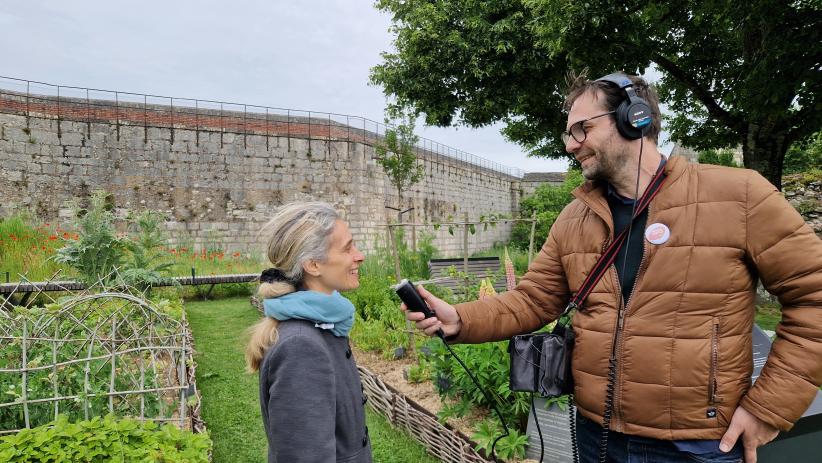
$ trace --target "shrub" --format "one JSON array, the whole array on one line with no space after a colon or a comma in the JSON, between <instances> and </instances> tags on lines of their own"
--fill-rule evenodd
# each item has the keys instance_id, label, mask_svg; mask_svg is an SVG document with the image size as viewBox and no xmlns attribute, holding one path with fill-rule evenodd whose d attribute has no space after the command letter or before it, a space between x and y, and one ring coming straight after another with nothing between
<instances>
[{"instance_id":1,"label":"shrub","mask_svg":"<svg viewBox=\"0 0 822 463\"><path fill-rule=\"evenodd\" d=\"M429 278L428 261L439 256L439 252L433 244L434 235L422 233L418 236L416 254L410 247L405 233L402 228L396 227L394 231L394 238L397 243L397 249L399 256L401 277L417 280ZM385 246L377 240L374 244L375 250L367 256L360 268L360 274L371 276L380 276L395 280L395 268L393 255L390 246Z\"/></svg>"},{"instance_id":2,"label":"shrub","mask_svg":"<svg viewBox=\"0 0 822 463\"><path fill-rule=\"evenodd\" d=\"M483 387L495 401L508 426L520 430L524 429L530 406L529 394L512 392L509 388L509 362L506 341L467 345L456 345L451 347L471 371ZM491 405L457 361L437 339L427 345L433 353L428 360L431 365L431 378L441 396L456 399L458 404L443 409L442 418L452 415L462 416L472 406L479 405L490 409Z\"/></svg>"},{"instance_id":3,"label":"shrub","mask_svg":"<svg viewBox=\"0 0 822 463\"><path fill-rule=\"evenodd\" d=\"M36 428L22 430L17 434L0 437L0 461L9 462L91 462L122 462L147 461L159 463L207 463L212 446L211 440L207 434L196 434L178 429L170 424L159 426L152 422L142 423L133 419L117 419L110 414L103 418L97 417L90 420L71 423L66 416L61 415L54 421Z\"/></svg>"},{"instance_id":4,"label":"shrub","mask_svg":"<svg viewBox=\"0 0 822 463\"><path fill-rule=\"evenodd\" d=\"M783 174L791 174L805 172L814 169L819 169L822 164L822 131L819 131L805 139L795 143L789 148L785 156Z\"/></svg>"},{"instance_id":5,"label":"shrub","mask_svg":"<svg viewBox=\"0 0 822 463\"><path fill-rule=\"evenodd\" d=\"M161 225L165 218L164 214L154 211L146 210L138 213L129 215L128 220L130 226L134 228L135 234L129 239L124 241L124 245L129 252L121 276L124 283L129 286L133 286L143 291L147 290L154 284L160 283L168 275L173 263L164 252L164 245L166 241L166 237Z\"/></svg>"},{"instance_id":6,"label":"shrub","mask_svg":"<svg viewBox=\"0 0 822 463\"><path fill-rule=\"evenodd\" d=\"M550 228L563 208L573 200L571 193L574 189L583 183L584 179L580 171L569 169L562 185L556 186L545 184L538 187L533 195L521 200L521 217L530 217L535 211L537 221L534 242L537 250L547 237ZM524 250L528 249L531 228L531 224L526 222L519 222L512 228L511 246Z\"/></svg>"},{"instance_id":7,"label":"shrub","mask_svg":"<svg viewBox=\"0 0 822 463\"><path fill-rule=\"evenodd\" d=\"M709 149L698 153L698 162L704 164L710 164L731 167L741 167L735 160L733 151L725 149L717 150Z\"/></svg>"},{"instance_id":8,"label":"shrub","mask_svg":"<svg viewBox=\"0 0 822 463\"><path fill-rule=\"evenodd\" d=\"M521 275L527 272L528 266L527 243L525 249L513 248L508 248L510 258L511 258L516 274ZM482 257L497 256L502 264L504 261L505 246L496 246L490 249L472 254L471 257ZM535 237L534 250L534 258L539 251L542 245Z\"/></svg>"},{"instance_id":9,"label":"shrub","mask_svg":"<svg viewBox=\"0 0 822 463\"><path fill-rule=\"evenodd\" d=\"M406 322L403 314L400 309L400 301L390 286L394 280L383 276L371 276L361 275L360 280L360 287L356 290L344 294L356 306L355 322L351 335L352 340L362 349L386 353L400 346L407 347L407 335L405 331Z\"/></svg>"},{"instance_id":10,"label":"shrub","mask_svg":"<svg viewBox=\"0 0 822 463\"><path fill-rule=\"evenodd\" d=\"M101 281L105 286L113 286L119 282L115 270L121 266L125 257L125 251L124 240L117 236L114 224L115 217L108 202L108 195L102 191L96 191L92 194L90 206L86 209L75 208L74 228L79 234L79 239L75 240L64 239L65 245L57 251L54 257L55 262L67 264L77 270L80 279L89 286Z\"/></svg>"}]
</instances>

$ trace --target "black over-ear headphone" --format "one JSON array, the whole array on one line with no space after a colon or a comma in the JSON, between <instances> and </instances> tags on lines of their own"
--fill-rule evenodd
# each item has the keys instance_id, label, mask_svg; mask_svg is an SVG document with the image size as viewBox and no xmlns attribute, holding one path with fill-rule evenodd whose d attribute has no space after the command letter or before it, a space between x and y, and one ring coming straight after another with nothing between
<instances>
[{"instance_id":1,"label":"black over-ear headphone","mask_svg":"<svg viewBox=\"0 0 822 463\"><path fill-rule=\"evenodd\" d=\"M610 82L625 90L626 97L615 110L616 125L619 133L625 138L631 140L639 139L649 132L651 127L652 117L652 112L650 107L646 100L638 96L634 90L632 81L624 73L613 73L597 79L596 81Z\"/></svg>"}]
</instances>

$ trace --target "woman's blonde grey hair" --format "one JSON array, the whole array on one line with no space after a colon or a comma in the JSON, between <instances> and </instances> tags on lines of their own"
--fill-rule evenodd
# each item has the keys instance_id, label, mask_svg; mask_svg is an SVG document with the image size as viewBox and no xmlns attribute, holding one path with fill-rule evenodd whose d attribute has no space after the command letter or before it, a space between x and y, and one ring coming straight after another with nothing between
<instances>
[{"instance_id":1,"label":"woman's blonde grey hair","mask_svg":"<svg viewBox=\"0 0 822 463\"><path fill-rule=\"evenodd\" d=\"M323 262L327 259L330 237L336 221L340 219L338 212L330 205L324 202L295 202L281 206L264 226L260 233L263 239L267 256L273 267L280 270L291 282L298 283L303 280L303 265L311 260Z\"/></svg>"},{"instance_id":2,"label":"woman's blonde grey hair","mask_svg":"<svg viewBox=\"0 0 822 463\"><path fill-rule=\"evenodd\" d=\"M281 296L295 291L297 286L302 282L304 275L303 265L311 260L322 262L327 260L331 235L336 221L341 218L338 212L330 205L324 202L294 202L279 207L272 218L265 224L260 233L268 259L273 267L281 271L288 281L262 282L258 290L258 296L261 300ZM250 338L246 350L247 371L252 372L258 371L267 349L277 341L277 320L270 317L264 317L249 329Z\"/></svg>"}]
</instances>

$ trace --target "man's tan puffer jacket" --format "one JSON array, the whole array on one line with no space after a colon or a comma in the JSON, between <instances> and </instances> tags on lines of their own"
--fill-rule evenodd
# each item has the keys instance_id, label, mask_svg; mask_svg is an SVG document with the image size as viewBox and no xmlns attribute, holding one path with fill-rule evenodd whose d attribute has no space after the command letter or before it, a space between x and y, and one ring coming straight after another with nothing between
<instances>
[{"instance_id":1,"label":"man's tan puffer jacket","mask_svg":"<svg viewBox=\"0 0 822 463\"><path fill-rule=\"evenodd\" d=\"M644 239L644 255L617 342L618 367L611 430L660 439L721 439L737 405L777 428L787 431L808 407L822 382L822 242L777 190L755 171L689 163L684 158L672 157L666 164L667 179L650 206L646 227L659 222L670 228L670 239L657 246ZM602 188L586 183L574 192L576 199L565 208L551 229L544 246L516 288L495 298L456 305L463 326L455 342L478 342L506 339L513 335L530 332L555 319L613 237L612 219ZM622 295L613 265L588 297L584 311L574 315L576 342L573 359L576 402L582 415L602 423L609 357ZM751 387L752 357L751 337L757 272L766 288L782 303L782 320L769 359L755 385Z\"/></svg>"}]
</instances>

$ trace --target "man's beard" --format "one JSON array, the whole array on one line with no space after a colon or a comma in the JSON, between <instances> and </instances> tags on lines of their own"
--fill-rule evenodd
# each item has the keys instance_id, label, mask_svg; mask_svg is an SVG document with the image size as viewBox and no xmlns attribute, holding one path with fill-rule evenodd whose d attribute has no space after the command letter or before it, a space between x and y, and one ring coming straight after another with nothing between
<instances>
[{"instance_id":1,"label":"man's beard","mask_svg":"<svg viewBox=\"0 0 822 463\"><path fill-rule=\"evenodd\" d=\"M630 157L627 153L618 150L613 143L609 143L609 152L597 151L594 152L594 163L587 169L583 168L582 173L587 180L594 181L603 181L613 184L617 178L624 174L624 170Z\"/></svg>"}]
</instances>

